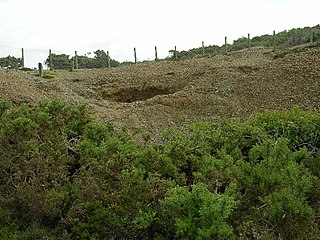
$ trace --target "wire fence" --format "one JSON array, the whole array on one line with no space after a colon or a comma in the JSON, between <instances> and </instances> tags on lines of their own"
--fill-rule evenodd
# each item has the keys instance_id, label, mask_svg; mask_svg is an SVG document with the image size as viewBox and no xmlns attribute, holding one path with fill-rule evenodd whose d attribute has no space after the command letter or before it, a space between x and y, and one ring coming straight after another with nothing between
<instances>
[{"instance_id":1,"label":"wire fence","mask_svg":"<svg viewBox=\"0 0 320 240\"><path fill-rule=\"evenodd\" d=\"M11 68L37 68L39 63L43 64L45 69L61 69L58 64L62 64L71 68L115 67L120 65L131 64L148 61L173 60L196 58L216 54L226 54L230 52L252 47L259 46L269 47L274 49L285 48L300 44L318 41L320 41L320 24L312 28L306 28L293 32L293 30L281 32L277 34L273 30L273 34L251 38L250 34L235 40L232 44L228 43L228 38L225 37L223 46L213 45L207 45L203 41L195 48L187 50L180 50L178 46L174 46L170 49L165 50L166 54L162 50L160 55L158 46L150 47L144 49L135 47L129 48L113 49L93 51L80 50L73 50L37 49L20 48L0 45L0 66ZM93 59L100 57L100 61L93 62ZM127 60L117 61L118 57Z\"/></svg>"}]
</instances>

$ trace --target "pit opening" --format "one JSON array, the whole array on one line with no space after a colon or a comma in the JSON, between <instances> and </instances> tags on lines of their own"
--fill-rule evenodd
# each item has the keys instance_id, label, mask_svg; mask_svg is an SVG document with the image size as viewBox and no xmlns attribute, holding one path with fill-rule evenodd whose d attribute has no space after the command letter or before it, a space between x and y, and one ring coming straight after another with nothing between
<instances>
[{"instance_id":1,"label":"pit opening","mask_svg":"<svg viewBox=\"0 0 320 240\"><path fill-rule=\"evenodd\" d=\"M173 86L167 87L163 86L159 87L155 86L145 87L133 86L135 87L127 87L113 88L103 89L99 91L99 93L103 99L110 100L115 102L130 103L138 101L145 101L156 96L161 95L165 95L172 94L180 90L176 87L171 87Z\"/></svg>"}]
</instances>

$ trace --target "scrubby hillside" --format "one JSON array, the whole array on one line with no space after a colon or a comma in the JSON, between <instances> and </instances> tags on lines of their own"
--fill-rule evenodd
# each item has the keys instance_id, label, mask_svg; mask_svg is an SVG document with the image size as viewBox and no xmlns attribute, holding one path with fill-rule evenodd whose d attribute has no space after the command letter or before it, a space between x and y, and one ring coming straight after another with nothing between
<instances>
[{"instance_id":1,"label":"scrubby hillside","mask_svg":"<svg viewBox=\"0 0 320 240\"><path fill-rule=\"evenodd\" d=\"M0 70L0 78L2 85L1 97L10 97L16 102L33 102L43 98L58 98L72 103L88 105L96 118L100 121L113 121L117 128L140 129L144 132L149 132L153 138L157 139L162 131L171 126L179 126L195 120L211 120L220 121L227 118L245 118L256 112L266 109L290 109L296 105L309 109L319 108L320 103L319 98L320 82L320 50L317 44L310 46L302 46L274 53L269 48L255 48L231 53L227 55L214 55L204 58L179 61L172 61L140 64L108 69L67 71L54 71L48 73L54 78L45 79L34 76L34 72L30 74Z\"/></svg>"},{"instance_id":2,"label":"scrubby hillside","mask_svg":"<svg viewBox=\"0 0 320 240\"><path fill-rule=\"evenodd\" d=\"M36 77L33 72L28 74L11 71L0 70L1 92L1 97L10 97L16 102L34 102L42 98L58 98L75 104L87 104L99 121L111 121L120 129L140 129L144 132L149 132L153 138L157 139L162 131L171 126L179 125L196 120L215 120L219 121L226 118L244 118L264 109L290 109L296 105L309 109L318 108L320 104L319 96L320 84L320 48L316 45L308 45L274 53L272 49L256 48L231 53L227 55L218 55L197 59L140 64L109 69L68 71L56 71L48 73L52 75L53 79L47 79Z\"/></svg>"},{"instance_id":3,"label":"scrubby hillside","mask_svg":"<svg viewBox=\"0 0 320 240\"><path fill-rule=\"evenodd\" d=\"M315 239L319 239L320 187L320 127L319 104L320 54L319 45L309 45L274 53L270 49L258 48L193 60L150 63L109 69L47 72L52 78L39 78L32 72L27 73L0 69L1 97L13 100L0 101L0 239ZM161 137L162 132L171 126L184 126L184 128L167 130ZM266 109L291 111L272 111L255 114ZM186 124L195 120L211 122Z\"/></svg>"}]
</instances>

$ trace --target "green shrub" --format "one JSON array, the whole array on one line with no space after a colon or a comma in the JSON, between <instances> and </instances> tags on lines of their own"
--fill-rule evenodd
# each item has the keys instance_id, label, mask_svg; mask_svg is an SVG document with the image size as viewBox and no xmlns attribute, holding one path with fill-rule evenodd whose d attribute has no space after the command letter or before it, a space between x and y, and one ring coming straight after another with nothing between
<instances>
[{"instance_id":1,"label":"green shrub","mask_svg":"<svg viewBox=\"0 0 320 240\"><path fill-rule=\"evenodd\" d=\"M53 79L54 77L55 76L51 75L46 74L42 76L42 78L47 79Z\"/></svg>"},{"instance_id":2,"label":"green shrub","mask_svg":"<svg viewBox=\"0 0 320 240\"><path fill-rule=\"evenodd\" d=\"M229 122L219 126L209 123L193 123L180 130L168 130L164 135L164 142L147 146L138 145L125 133L115 131L111 123L101 124L91 119L85 106L73 106L57 100L42 101L33 106L23 105L14 108L9 100L0 101L0 239L227 239L315 239L319 236L320 192L320 141L320 113L295 109L283 112L263 112L243 122Z\"/></svg>"},{"instance_id":3,"label":"green shrub","mask_svg":"<svg viewBox=\"0 0 320 240\"><path fill-rule=\"evenodd\" d=\"M171 217L168 218L168 222L174 229L175 234L177 238L198 239L228 239L232 233L232 227L227 222L228 219L236 205L236 202L233 196L234 192L233 186L226 189L225 193L221 194L211 193L204 184L193 185L191 191L186 187L176 187L169 191L168 195L162 202L164 209L165 207L166 214ZM171 226L167 226L168 229Z\"/></svg>"}]
</instances>

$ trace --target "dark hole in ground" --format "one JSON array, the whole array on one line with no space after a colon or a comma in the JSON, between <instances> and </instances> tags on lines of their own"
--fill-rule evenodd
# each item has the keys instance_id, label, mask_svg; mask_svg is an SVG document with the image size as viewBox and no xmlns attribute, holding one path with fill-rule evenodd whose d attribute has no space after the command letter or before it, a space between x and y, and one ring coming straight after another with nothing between
<instances>
[{"instance_id":1,"label":"dark hole in ground","mask_svg":"<svg viewBox=\"0 0 320 240\"><path fill-rule=\"evenodd\" d=\"M159 87L152 86L148 87L138 87L116 88L111 88L100 90L100 94L104 99L113 101L126 103L130 103L138 101L144 101L148 99L152 98L158 95L165 95L174 93L178 91L177 87Z\"/></svg>"}]
</instances>

